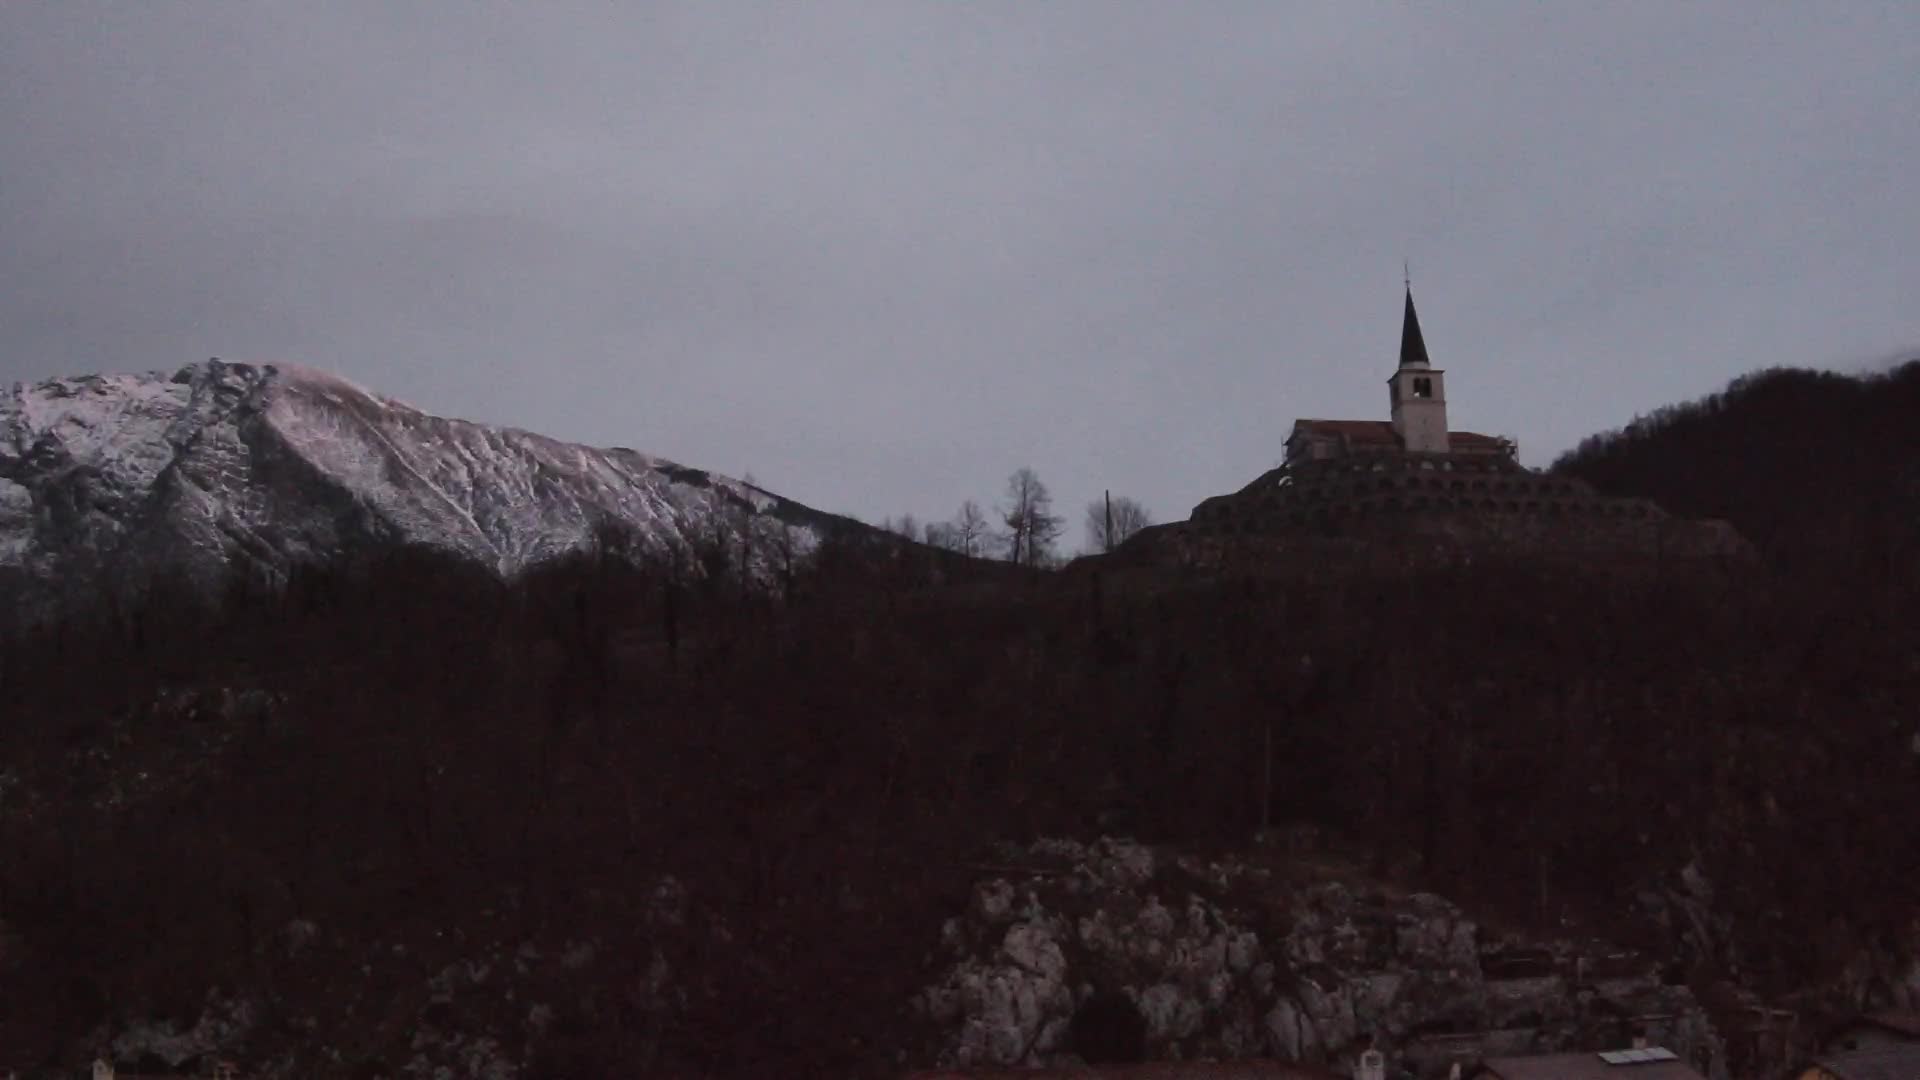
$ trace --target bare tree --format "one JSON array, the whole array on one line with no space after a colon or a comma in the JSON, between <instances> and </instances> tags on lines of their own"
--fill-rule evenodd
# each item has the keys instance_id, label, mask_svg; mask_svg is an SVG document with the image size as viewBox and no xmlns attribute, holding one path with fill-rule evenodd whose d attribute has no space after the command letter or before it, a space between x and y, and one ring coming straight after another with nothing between
<instances>
[{"instance_id":1,"label":"bare tree","mask_svg":"<svg viewBox=\"0 0 1920 1080\"><path fill-rule=\"evenodd\" d=\"M1006 501L1001 510L1001 519L1008 529L1009 561L1026 566L1039 566L1044 564L1063 527L1064 519L1051 513L1052 505L1050 492L1030 467L1021 467L1010 476L1007 484Z\"/></svg>"},{"instance_id":2,"label":"bare tree","mask_svg":"<svg viewBox=\"0 0 1920 1080\"><path fill-rule=\"evenodd\" d=\"M1110 499L1097 500L1088 504L1085 521L1090 548L1095 551L1110 551L1123 543L1130 537L1153 523L1151 514L1137 500L1124 496L1115 496Z\"/></svg>"},{"instance_id":3,"label":"bare tree","mask_svg":"<svg viewBox=\"0 0 1920 1080\"><path fill-rule=\"evenodd\" d=\"M770 520L766 535L768 557L773 568L777 571L783 593L792 594L797 567L806 549L804 533L789 522Z\"/></svg>"},{"instance_id":4,"label":"bare tree","mask_svg":"<svg viewBox=\"0 0 1920 1080\"><path fill-rule=\"evenodd\" d=\"M952 549L970 557L978 554L990 528L990 522L978 504L970 499L964 502L947 528L949 545Z\"/></svg>"}]
</instances>

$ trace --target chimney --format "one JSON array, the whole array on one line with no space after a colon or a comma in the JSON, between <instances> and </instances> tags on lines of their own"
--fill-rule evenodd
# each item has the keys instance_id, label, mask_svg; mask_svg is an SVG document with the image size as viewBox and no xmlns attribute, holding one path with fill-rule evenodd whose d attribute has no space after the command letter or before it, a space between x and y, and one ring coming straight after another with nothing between
<instances>
[{"instance_id":1,"label":"chimney","mask_svg":"<svg viewBox=\"0 0 1920 1080\"><path fill-rule=\"evenodd\" d=\"M1648 1044L1647 1039L1644 1033L1634 1034L1631 1043L1632 1049L1646 1049Z\"/></svg>"}]
</instances>

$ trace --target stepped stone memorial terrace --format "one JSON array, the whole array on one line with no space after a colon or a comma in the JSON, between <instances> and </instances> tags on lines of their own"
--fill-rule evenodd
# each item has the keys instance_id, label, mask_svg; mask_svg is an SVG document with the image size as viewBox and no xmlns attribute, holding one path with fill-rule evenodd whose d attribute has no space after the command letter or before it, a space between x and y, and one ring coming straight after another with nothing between
<instances>
[{"instance_id":1,"label":"stepped stone memorial terrace","mask_svg":"<svg viewBox=\"0 0 1920 1080\"><path fill-rule=\"evenodd\" d=\"M1604 496L1580 479L1527 469L1518 462L1516 444L1507 438L1451 429L1448 423L1445 372L1431 364L1409 288L1406 297L1398 367L1389 378L1390 418L1365 420L1298 419L1285 444L1284 462L1235 492L1205 499L1176 530L1193 537L1280 536L1335 531L1369 522L1464 525L1479 537L1567 547L1636 548L1723 553L1742 544L1724 523L1678 520L1647 499Z\"/></svg>"}]
</instances>

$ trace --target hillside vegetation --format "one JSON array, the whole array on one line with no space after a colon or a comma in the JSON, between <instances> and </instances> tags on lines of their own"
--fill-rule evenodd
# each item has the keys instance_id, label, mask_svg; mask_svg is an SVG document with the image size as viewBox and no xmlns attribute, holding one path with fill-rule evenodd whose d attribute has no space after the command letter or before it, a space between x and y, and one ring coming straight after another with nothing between
<instances>
[{"instance_id":1,"label":"hillside vegetation","mask_svg":"<svg viewBox=\"0 0 1920 1080\"><path fill-rule=\"evenodd\" d=\"M253 1052L310 1054L369 1076L404 1064L423 1014L442 1027L488 1020L448 1015L418 986L468 942L593 940L597 959L543 999L552 1021L503 1039L542 1076L617 1075L645 1066L714 1075L886 1074L914 1037L905 1007L944 917L965 900L969 866L1000 839L1106 830L1192 845L1245 843L1264 823L1317 822L1380 866L1517 923L1583 919L1625 937L1652 933L1632 918L1635 895L1691 864L1713 884L1724 934L1682 957L1690 981L1734 981L1773 996L1820 985L1863 996L1885 992L1920 904L1919 757L1913 751L1920 686L1920 548L1897 500L1911 496L1920 364L1876 380L1774 372L1589 443L1558 464L1610 492L1651 495L1676 512L1725 516L1770 553L1761 568L1617 577L1516 562L1338 575L1316 584L1247 574L1184 577L1139 570L997 573L890 544L835 542L773 594L631 564L610 550L561 562L512 585L412 550L304 576L276 594L156 595L8 642L0 829L0 1001L0 1068L79 1060L102 1029L141 1016L195 1017L212 989L257 1001ZM665 874L695 896L705 932L667 932L640 919ZM649 979L657 953L676 975L671 1008ZM321 947L288 949L289 927L316 926Z\"/></svg>"},{"instance_id":2,"label":"hillside vegetation","mask_svg":"<svg viewBox=\"0 0 1920 1080\"><path fill-rule=\"evenodd\" d=\"M1784 566L1853 563L1864 575L1901 574L1895 560L1913 558L1920 522L1920 359L1876 375L1858 377L1801 369L1771 369L1736 379L1724 392L1657 411L1616 431L1592 436L1554 463L1553 468L1587 480L1605 493L1648 496L1678 515L1727 519Z\"/></svg>"}]
</instances>

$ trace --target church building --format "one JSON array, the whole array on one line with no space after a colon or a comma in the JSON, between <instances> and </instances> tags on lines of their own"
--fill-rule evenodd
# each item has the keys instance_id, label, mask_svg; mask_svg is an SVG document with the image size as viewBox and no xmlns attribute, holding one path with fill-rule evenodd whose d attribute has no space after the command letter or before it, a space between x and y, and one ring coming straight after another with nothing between
<instances>
[{"instance_id":1,"label":"church building","mask_svg":"<svg viewBox=\"0 0 1920 1080\"><path fill-rule=\"evenodd\" d=\"M1432 367L1409 288L1406 294L1398 368L1388 379L1390 420L1297 420L1285 446L1288 465L1360 454L1456 454L1515 458L1518 448L1509 440L1449 429L1444 370Z\"/></svg>"},{"instance_id":2,"label":"church building","mask_svg":"<svg viewBox=\"0 0 1920 1080\"><path fill-rule=\"evenodd\" d=\"M1510 439L1450 429L1446 372L1432 364L1408 286L1406 294L1398 364L1388 379L1388 419L1296 419L1285 443L1284 464L1265 473L1240 491L1207 499L1196 507L1184 529L1205 537L1344 528L1381 515L1400 518L1446 515L1514 531L1500 522L1615 519L1652 521L1666 515L1647 500L1602 497L1578 479L1528 470L1518 463L1516 444Z\"/></svg>"}]
</instances>

